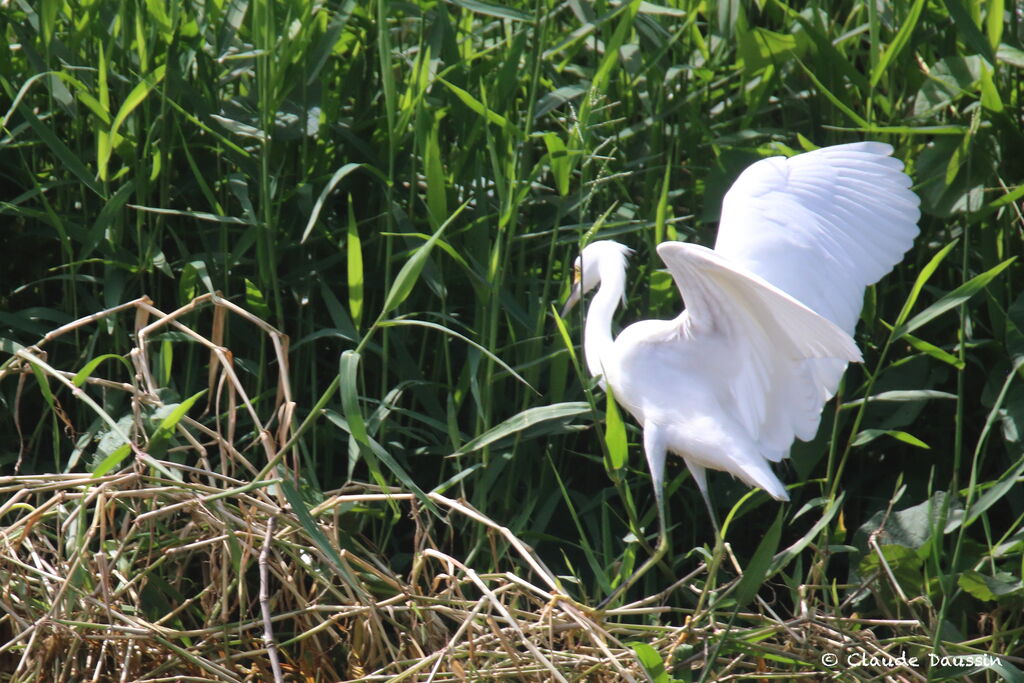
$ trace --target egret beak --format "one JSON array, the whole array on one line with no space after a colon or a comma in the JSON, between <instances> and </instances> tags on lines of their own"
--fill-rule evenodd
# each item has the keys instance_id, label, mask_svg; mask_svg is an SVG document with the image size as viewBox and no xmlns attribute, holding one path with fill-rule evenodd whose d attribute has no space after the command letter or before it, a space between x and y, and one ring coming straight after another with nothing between
<instances>
[{"instance_id":1,"label":"egret beak","mask_svg":"<svg viewBox=\"0 0 1024 683\"><path fill-rule=\"evenodd\" d=\"M569 296L566 301L560 314L563 319L569 312L580 300L582 296L582 287L581 274L579 269L574 269L573 287Z\"/></svg>"}]
</instances>

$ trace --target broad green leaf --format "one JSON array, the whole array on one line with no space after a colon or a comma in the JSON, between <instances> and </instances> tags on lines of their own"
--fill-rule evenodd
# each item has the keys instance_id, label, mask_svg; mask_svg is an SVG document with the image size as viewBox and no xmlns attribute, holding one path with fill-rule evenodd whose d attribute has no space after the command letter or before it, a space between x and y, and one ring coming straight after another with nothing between
<instances>
[{"instance_id":1,"label":"broad green leaf","mask_svg":"<svg viewBox=\"0 0 1024 683\"><path fill-rule=\"evenodd\" d=\"M131 90L115 117L110 127L109 136L98 150L97 155L97 175L102 180L107 180L107 168L113 147L117 142L119 129L128 116L141 104L154 87L163 80L166 70L166 65L161 65L155 69Z\"/></svg>"},{"instance_id":2,"label":"broad green leaf","mask_svg":"<svg viewBox=\"0 0 1024 683\"><path fill-rule=\"evenodd\" d=\"M744 68L748 74L753 74L770 65L777 65L787 61L798 52L798 43L795 35L787 33L780 33L758 27L737 31L737 51L743 62Z\"/></svg>"},{"instance_id":3,"label":"broad green leaf","mask_svg":"<svg viewBox=\"0 0 1024 683\"><path fill-rule=\"evenodd\" d=\"M895 340L927 323L946 312L958 307L986 287L991 281L1016 260L1016 255L970 280L944 296L906 323L897 327L893 334L893 339Z\"/></svg>"},{"instance_id":4,"label":"broad green leaf","mask_svg":"<svg viewBox=\"0 0 1024 683\"><path fill-rule=\"evenodd\" d=\"M604 437L610 460L610 468L614 471L621 470L626 464L628 460L628 444L625 425L613 394L610 384L606 389L606 425Z\"/></svg>"},{"instance_id":5,"label":"broad green leaf","mask_svg":"<svg viewBox=\"0 0 1024 683\"><path fill-rule=\"evenodd\" d=\"M885 509L876 513L857 529L854 535L854 545L867 551L869 536L877 535L880 543L898 544L916 550L925 545L927 541L935 535L943 508L946 504L947 494L943 491L938 491L930 498L916 505L889 513ZM959 503L954 502L949 510L951 518L958 508Z\"/></svg>"},{"instance_id":6,"label":"broad green leaf","mask_svg":"<svg viewBox=\"0 0 1024 683\"><path fill-rule=\"evenodd\" d=\"M935 359L952 366L959 370L963 370L966 365L960 358L924 340L909 334L904 334L901 338L913 348Z\"/></svg>"},{"instance_id":7,"label":"broad green leaf","mask_svg":"<svg viewBox=\"0 0 1024 683\"><path fill-rule=\"evenodd\" d=\"M502 129L512 137L517 138L521 137L521 133L508 119L485 106L481 101L465 90L453 84L439 76L437 80L451 90L458 98L461 101L474 112L483 117L490 123L496 125Z\"/></svg>"},{"instance_id":8,"label":"broad green leaf","mask_svg":"<svg viewBox=\"0 0 1024 683\"><path fill-rule=\"evenodd\" d=\"M1007 572L998 572L994 575L986 575L974 570L966 570L960 574L957 580L958 585L971 595L980 600L993 602L1012 597L1024 598L1024 582L1019 578Z\"/></svg>"},{"instance_id":9,"label":"broad green leaf","mask_svg":"<svg viewBox=\"0 0 1024 683\"><path fill-rule=\"evenodd\" d=\"M572 167L569 152L559 135L555 133L545 133L543 138L548 154L552 174L557 188L560 195L565 196L569 193L570 172Z\"/></svg>"},{"instance_id":10,"label":"broad green leaf","mask_svg":"<svg viewBox=\"0 0 1024 683\"><path fill-rule=\"evenodd\" d=\"M54 408L54 397L48 381L48 377L45 371L36 363L31 363L30 366L33 373L36 378L41 393L51 410Z\"/></svg>"},{"instance_id":11,"label":"broad green leaf","mask_svg":"<svg viewBox=\"0 0 1024 683\"><path fill-rule=\"evenodd\" d=\"M359 406L358 385L358 368L360 360L360 354L353 350L346 350L341 354L339 375L341 384L340 388L343 410L350 432L357 442L364 444L368 443L368 437L362 412Z\"/></svg>"},{"instance_id":12,"label":"broad green leaf","mask_svg":"<svg viewBox=\"0 0 1024 683\"><path fill-rule=\"evenodd\" d=\"M199 398L206 394L208 390L203 389L180 403L164 418L149 440L146 451L155 458L160 458L166 449L168 442L172 436L178 423Z\"/></svg>"},{"instance_id":13,"label":"broad green leaf","mask_svg":"<svg viewBox=\"0 0 1024 683\"><path fill-rule=\"evenodd\" d=\"M270 309L262 292L254 282L247 278L243 278L245 286L245 299L247 308L251 311L258 317L264 320L268 320L271 314Z\"/></svg>"},{"instance_id":14,"label":"broad green leaf","mask_svg":"<svg viewBox=\"0 0 1024 683\"><path fill-rule=\"evenodd\" d=\"M131 454L131 444L124 443L103 459L94 469L91 476L96 479L103 476L117 467L125 458Z\"/></svg>"},{"instance_id":15,"label":"broad green leaf","mask_svg":"<svg viewBox=\"0 0 1024 683\"><path fill-rule=\"evenodd\" d=\"M394 310L410 295L423 269L433 247L444 231L468 205L470 200L467 200L445 221L425 243L418 248L404 265L394 280L388 292L381 314L381 318Z\"/></svg>"},{"instance_id":16,"label":"broad green leaf","mask_svg":"<svg viewBox=\"0 0 1024 683\"><path fill-rule=\"evenodd\" d=\"M975 501L970 506L963 518L963 526L969 526L979 518L981 514L1012 491L1016 490L1020 485L1020 479L1024 474L1024 457L1017 461L1016 466L1003 473L990 488Z\"/></svg>"},{"instance_id":17,"label":"broad green leaf","mask_svg":"<svg viewBox=\"0 0 1024 683\"><path fill-rule=\"evenodd\" d=\"M917 595L922 588L923 581L921 571L924 562L915 549L897 544L880 544L878 550L872 549L860 560L857 570L860 576L865 577L884 571L892 576L906 595Z\"/></svg>"},{"instance_id":18,"label":"broad green leaf","mask_svg":"<svg viewBox=\"0 0 1024 683\"><path fill-rule=\"evenodd\" d=\"M48 46L51 42L59 11L63 3L61 0L42 0L39 15L44 41Z\"/></svg>"},{"instance_id":19,"label":"broad green leaf","mask_svg":"<svg viewBox=\"0 0 1024 683\"><path fill-rule=\"evenodd\" d=\"M916 437L904 431L883 429L864 429L857 434L851 445L856 446L864 445L873 441L883 435L888 436L913 446L924 449L930 449L930 446Z\"/></svg>"},{"instance_id":20,"label":"broad green leaf","mask_svg":"<svg viewBox=\"0 0 1024 683\"><path fill-rule=\"evenodd\" d=\"M920 271L902 308L895 321L894 326L899 328L907 320L921 292L928 281L956 245L960 239L954 239L933 256L925 266Z\"/></svg>"},{"instance_id":21,"label":"broad green leaf","mask_svg":"<svg viewBox=\"0 0 1024 683\"><path fill-rule=\"evenodd\" d=\"M911 35L916 28L924 5L926 0L915 0L892 42L888 45L872 71L870 82L872 89L876 86L888 68L890 64L906 45Z\"/></svg>"},{"instance_id":22,"label":"broad green leaf","mask_svg":"<svg viewBox=\"0 0 1024 683\"><path fill-rule=\"evenodd\" d=\"M1005 4L1004 0L986 0L985 7L986 14L985 21L986 36L989 44L994 52L998 52L1004 28L1004 14Z\"/></svg>"},{"instance_id":23,"label":"broad green leaf","mask_svg":"<svg viewBox=\"0 0 1024 683\"><path fill-rule=\"evenodd\" d=\"M638 660L643 667L646 674L653 683L672 683L665 666L664 662L656 649L647 643L635 641L626 644L634 651Z\"/></svg>"},{"instance_id":24,"label":"broad green leaf","mask_svg":"<svg viewBox=\"0 0 1024 683\"><path fill-rule=\"evenodd\" d=\"M781 536L784 519L784 510L780 508L774 522L765 534L754 553L732 595L736 602L736 610L742 609L756 596L758 591L769 575Z\"/></svg>"},{"instance_id":25,"label":"broad green leaf","mask_svg":"<svg viewBox=\"0 0 1024 683\"><path fill-rule=\"evenodd\" d=\"M582 402L568 402L527 409L504 421L463 445L453 456L464 455L473 452L502 439L542 423L553 421L564 421L575 416L590 413L590 407L588 403Z\"/></svg>"},{"instance_id":26,"label":"broad green leaf","mask_svg":"<svg viewBox=\"0 0 1024 683\"><path fill-rule=\"evenodd\" d=\"M346 238L346 255L347 277L349 310L353 324L357 330L360 326L362 318L364 294L364 278L362 244L351 198L348 203L348 222Z\"/></svg>"},{"instance_id":27,"label":"broad green leaf","mask_svg":"<svg viewBox=\"0 0 1024 683\"><path fill-rule=\"evenodd\" d=\"M996 113L1000 113L1004 111L1004 107L995 78L994 70L991 65L985 64L982 68L982 74L979 83L981 94L981 102L982 106L991 111Z\"/></svg>"},{"instance_id":28,"label":"broad green leaf","mask_svg":"<svg viewBox=\"0 0 1024 683\"><path fill-rule=\"evenodd\" d=\"M121 362L128 369L129 373L133 373L134 369L129 361L121 355L117 354L104 354L89 361L74 377L72 381L75 386L80 387L84 384L98 366L106 360L115 359Z\"/></svg>"}]
</instances>

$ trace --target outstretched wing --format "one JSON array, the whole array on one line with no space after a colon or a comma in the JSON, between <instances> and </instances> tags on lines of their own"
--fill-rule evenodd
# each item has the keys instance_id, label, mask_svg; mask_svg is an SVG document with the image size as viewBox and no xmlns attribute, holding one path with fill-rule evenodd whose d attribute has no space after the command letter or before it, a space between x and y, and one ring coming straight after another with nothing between
<instances>
[{"instance_id":1,"label":"outstretched wing","mask_svg":"<svg viewBox=\"0 0 1024 683\"><path fill-rule=\"evenodd\" d=\"M865 142L828 147L789 158L773 157L754 163L741 174L724 198L715 250L735 265L754 273L852 334L861 310L865 287L878 281L900 261L918 233L919 201L900 161L889 156L893 149L885 143Z\"/></svg>"},{"instance_id":2,"label":"outstretched wing","mask_svg":"<svg viewBox=\"0 0 1024 683\"><path fill-rule=\"evenodd\" d=\"M833 359L841 365L862 359L853 338L839 327L759 276L733 264L716 252L701 246L677 242L665 242L656 247L682 294L686 307L673 334L690 339L708 338L722 342L722 351L733 354L728 364L733 372L720 380L726 384L732 404L729 408L767 459L778 460L786 456L794 437L811 438L817 429L821 408L833 389L826 385L827 378L817 375L812 359Z\"/></svg>"}]
</instances>

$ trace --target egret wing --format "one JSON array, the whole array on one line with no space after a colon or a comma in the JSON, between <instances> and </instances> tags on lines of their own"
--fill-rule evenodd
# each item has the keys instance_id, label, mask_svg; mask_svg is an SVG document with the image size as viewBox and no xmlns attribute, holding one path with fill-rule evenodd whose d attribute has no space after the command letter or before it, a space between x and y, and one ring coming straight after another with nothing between
<instances>
[{"instance_id":1,"label":"egret wing","mask_svg":"<svg viewBox=\"0 0 1024 683\"><path fill-rule=\"evenodd\" d=\"M732 263L754 273L852 334L861 310L865 287L878 281L900 261L918 233L919 201L899 160L891 157L892 146L874 141L828 147L789 158L780 157L766 158L745 169L724 197L715 250Z\"/></svg>"},{"instance_id":2,"label":"egret wing","mask_svg":"<svg viewBox=\"0 0 1024 683\"><path fill-rule=\"evenodd\" d=\"M808 439L816 432L822 406L834 388L827 385L829 378L817 373L817 359L832 359L843 368L848 361L859 361L862 357L853 339L839 327L759 276L734 265L715 251L697 245L666 241L656 247L685 300L686 310L676 319L678 324L672 334L679 338L713 338L732 355L732 374L721 379L726 385L730 409L761 449L761 453L766 459L779 460L786 455L795 436Z\"/></svg>"}]
</instances>

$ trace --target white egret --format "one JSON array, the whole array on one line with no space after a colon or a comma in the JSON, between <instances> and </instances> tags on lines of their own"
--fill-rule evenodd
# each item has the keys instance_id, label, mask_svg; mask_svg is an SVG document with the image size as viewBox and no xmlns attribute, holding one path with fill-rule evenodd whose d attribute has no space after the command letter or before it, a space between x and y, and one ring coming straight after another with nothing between
<instances>
[{"instance_id":1,"label":"white egret","mask_svg":"<svg viewBox=\"0 0 1024 683\"><path fill-rule=\"evenodd\" d=\"M883 143L865 142L828 147L787 158L773 156L747 167L725 196L714 250L688 243L666 242L656 246L684 300L685 310L673 320L643 320L630 325L613 339L611 318L625 291L625 273L630 249L610 240L586 245L576 262L576 281L563 315L587 292L600 285L585 317L584 348L588 368L640 424L661 527L657 551L622 588L660 560L667 548L663 484L666 454L672 452L684 458L715 522L707 492L706 468L724 470L749 485L760 487L776 500L789 500L787 491L769 464L786 458L794 439L811 440L816 434L823 405L834 394L847 363L862 358L852 337L867 286L878 281L900 261L918 233L919 203L900 161L891 157L892 147Z\"/></svg>"}]
</instances>

